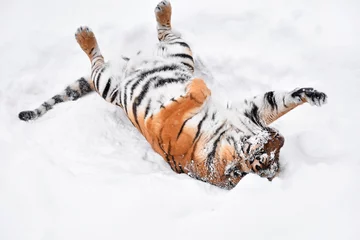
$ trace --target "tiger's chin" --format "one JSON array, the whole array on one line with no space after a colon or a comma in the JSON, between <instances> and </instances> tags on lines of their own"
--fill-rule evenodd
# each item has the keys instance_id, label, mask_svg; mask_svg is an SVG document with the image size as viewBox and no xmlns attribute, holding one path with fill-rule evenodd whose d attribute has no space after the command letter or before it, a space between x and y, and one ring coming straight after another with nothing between
<instances>
[{"instance_id":1,"label":"tiger's chin","mask_svg":"<svg viewBox=\"0 0 360 240\"><path fill-rule=\"evenodd\" d=\"M271 177L267 177L268 181L272 182L273 179L278 177L280 173L280 171L277 172L272 176Z\"/></svg>"}]
</instances>

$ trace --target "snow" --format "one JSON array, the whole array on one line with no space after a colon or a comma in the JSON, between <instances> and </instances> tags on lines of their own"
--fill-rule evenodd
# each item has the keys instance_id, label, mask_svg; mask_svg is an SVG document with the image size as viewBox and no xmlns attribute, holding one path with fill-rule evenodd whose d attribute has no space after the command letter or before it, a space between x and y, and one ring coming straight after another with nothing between
<instances>
[{"instance_id":1,"label":"snow","mask_svg":"<svg viewBox=\"0 0 360 240\"><path fill-rule=\"evenodd\" d=\"M16 117L20 111L33 109L72 82L89 72L89 62L74 40L74 33L77 27L85 24L90 26L96 34L102 51L107 59L134 54L141 48L146 48L157 42L153 10L158 0L119 1L105 0L99 2L86 0L72 1L19 0L0 2L0 63L1 67L0 112L0 240L31 239L223 239L229 238L258 239L357 239L360 232L357 216L360 212L360 158L357 152L360 133L358 103L360 90L360 34L358 9L360 2L356 0L275 0L271 1L249 0L207 1L173 0L173 25L190 43L194 51L210 72L207 80L215 99L223 105L229 100L235 101L271 90L292 90L297 87L313 87L328 94L328 104L321 108L305 105L294 110L273 124L286 138L281 154L281 161L286 167L280 177L269 182L254 175L248 175L230 192L173 172L161 158L152 151L148 144L127 119L121 110L107 103L97 95L85 97L75 102L60 104L41 118L31 123L22 122Z\"/></svg>"}]
</instances>

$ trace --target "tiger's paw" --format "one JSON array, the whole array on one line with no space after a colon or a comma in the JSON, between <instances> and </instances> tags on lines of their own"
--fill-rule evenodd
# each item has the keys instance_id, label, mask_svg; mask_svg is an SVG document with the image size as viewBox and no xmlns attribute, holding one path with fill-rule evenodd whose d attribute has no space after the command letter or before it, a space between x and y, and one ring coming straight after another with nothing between
<instances>
[{"instance_id":1,"label":"tiger's paw","mask_svg":"<svg viewBox=\"0 0 360 240\"><path fill-rule=\"evenodd\" d=\"M97 52L98 50L98 45L95 36L93 32L89 27L85 26L82 26L78 28L75 34L75 37L78 43L84 52L91 58L96 50Z\"/></svg>"},{"instance_id":2,"label":"tiger's paw","mask_svg":"<svg viewBox=\"0 0 360 240\"><path fill-rule=\"evenodd\" d=\"M307 102L311 105L320 106L324 105L327 101L327 96L325 93L321 92L318 91L312 88L302 88L298 89L295 89L291 94L291 95L298 103L303 102Z\"/></svg>"},{"instance_id":3,"label":"tiger's paw","mask_svg":"<svg viewBox=\"0 0 360 240\"><path fill-rule=\"evenodd\" d=\"M20 112L18 116L20 120L27 121L34 120L38 117L36 113L37 112L31 111L24 111Z\"/></svg>"},{"instance_id":4,"label":"tiger's paw","mask_svg":"<svg viewBox=\"0 0 360 240\"><path fill-rule=\"evenodd\" d=\"M163 0L156 6L155 11L156 19L159 25L162 26L171 27L171 20L172 8L170 2L166 0Z\"/></svg>"}]
</instances>

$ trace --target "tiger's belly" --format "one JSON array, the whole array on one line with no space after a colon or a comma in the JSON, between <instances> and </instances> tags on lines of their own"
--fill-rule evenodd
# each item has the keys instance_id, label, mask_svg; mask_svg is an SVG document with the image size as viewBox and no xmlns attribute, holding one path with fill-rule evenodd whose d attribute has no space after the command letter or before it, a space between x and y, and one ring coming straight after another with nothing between
<instances>
[{"instance_id":1,"label":"tiger's belly","mask_svg":"<svg viewBox=\"0 0 360 240\"><path fill-rule=\"evenodd\" d=\"M207 100L211 93L202 79L193 79L186 85L183 93L177 97L171 97L170 101L164 104L157 109L147 110L147 108L138 109L136 113L133 111L128 111L128 117L132 122L144 136L151 145L153 149L167 161L173 170L179 173L187 173L185 166L189 164L191 160L195 158L197 144L201 139L198 129L192 124L185 124L188 120L193 118L206 107Z\"/></svg>"}]
</instances>

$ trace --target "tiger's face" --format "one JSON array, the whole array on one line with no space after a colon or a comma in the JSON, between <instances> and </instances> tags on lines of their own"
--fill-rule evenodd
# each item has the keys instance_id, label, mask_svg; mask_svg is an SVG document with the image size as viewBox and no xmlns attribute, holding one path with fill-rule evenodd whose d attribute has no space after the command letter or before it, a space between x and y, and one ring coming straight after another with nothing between
<instances>
[{"instance_id":1,"label":"tiger's face","mask_svg":"<svg viewBox=\"0 0 360 240\"><path fill-rule=\"evenodd\" d=\"M250 160L251 164L251 168L253 172L261 177L266 178L271 181L279 174L280 170L279 156L281 147L283 147L284 143L284 137L275 130L273 129L269 129L270 136L267 142L253 154Z\"/></svg>"}]
</instances>

